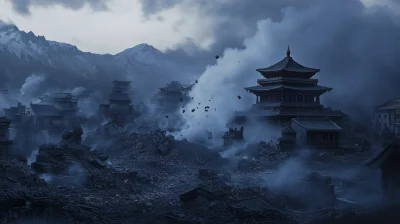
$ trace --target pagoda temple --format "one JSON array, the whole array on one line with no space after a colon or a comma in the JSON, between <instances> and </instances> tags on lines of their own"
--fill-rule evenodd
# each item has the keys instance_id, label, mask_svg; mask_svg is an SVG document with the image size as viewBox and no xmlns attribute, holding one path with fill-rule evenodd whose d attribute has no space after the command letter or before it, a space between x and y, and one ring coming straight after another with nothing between
<instances>
[{"instance_id":1,"label":"pagoda temple","mask_svg":"<svg viewBox=\"0 0 400 224\"><path fill-rule=\"evenodd\" d=\"M266 118L268 123L284 125L290 122L292 118L328 118L334 121L338 121L347 116L340 111L336 111L329 108L325 108L320 102L320 98L323 94L332 90L332 88L318 85L318 79L311 78L320 71L319 69L306 67L296 62L291 56L290 48L288 46L286 57L274 65L256 70L265 78L256 80L259 85L245 88L249 92L256 95L256 102L249 111L241 112L236 112L235 122L241 123L250 117Z\"/></svg>"},{"instance_id":2,"label":"pagoda temple","mask_svg":"<svg viewBox=\"0 0 400 224\"><path fill-rule=\"evenodd\" d=\"M109 96L108 103L98 105L100 106L98 111L100 116L103 116L110 119L114 124L122 125L132 120L134 111L130 95L131 85L131 81L121 81L113 80L113 86L111 92Z\"/></svg>"}]
</instances>

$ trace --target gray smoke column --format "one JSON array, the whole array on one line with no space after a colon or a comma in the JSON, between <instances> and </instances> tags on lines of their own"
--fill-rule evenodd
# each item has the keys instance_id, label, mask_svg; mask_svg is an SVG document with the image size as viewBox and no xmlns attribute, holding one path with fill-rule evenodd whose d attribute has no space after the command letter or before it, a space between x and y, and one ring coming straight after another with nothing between
<instances>
[{"instance_id":1,"label":"gray smoke column","mask_svg":"<svg viewBox=\"0 0 400 224\"><path fill-rule=\"evenodd\" d=\"M21 87L20 92L20 100L23 104L27 104L33 99L34 99L42 93L42 89L45 83L46 79L47 78L43 75L39 74L33 74L26 78L24 83Z\"/></svg>"},{"instance_id":2,"label":"gray smoke column","mask_svg":"<svg viewBox=\"0 0 400 224\"><path fill-rule=\"evenodd\" d=\"M216 65L208 67L199 79L191 94L194 98L193 102L187 106L184 116L189 126L182 134L189 139L204 132L205 127L211 131L223 131L227 122L232 117L235 110L247 110L255 101L255 97L245 92L242 88L256 85L257 78L263 78L254 70L271 65L285 57L286 49L290 44L293 59L306 66L318 68L322 71L316 76L320 81L320 85L332 87L334 91L323 96L322 102L329 106L342 110L357 119L365 118L369 116L373 106L395 96L400 96L400 90L397 86L400 81L397 62L400 57L400 46L396 43L400 36L399 16L384 7L366 7L359 1L337 0L339 1L321 1L304 9L287 8L283 10L282 20L275 22L269 19L261 20L257 23L257 31L254 36L247 38L244 42L245 49L226 49ZM203 112L206 105L210 106L209 112ZM243 98L238 100L238 94ZM192 108L197 110L191 113Z\"/></svg>"}]
</instances>

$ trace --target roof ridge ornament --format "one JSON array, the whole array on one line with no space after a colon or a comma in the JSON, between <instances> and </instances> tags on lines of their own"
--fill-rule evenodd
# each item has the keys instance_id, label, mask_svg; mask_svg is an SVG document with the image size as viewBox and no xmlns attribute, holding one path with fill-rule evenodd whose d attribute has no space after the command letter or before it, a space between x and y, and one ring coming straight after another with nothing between
<instances>
[{"instance_id":1,"label":"roof ridge ornament","mask_svg":"<svg viewBox=\"0 0 400 224\"><path fill-rule=\"evenodd\" d=\"M288 58L292 56L290 56L291 53L289 45L288 44L287 53L286 54Z\"/></svg>"}]
</instances>

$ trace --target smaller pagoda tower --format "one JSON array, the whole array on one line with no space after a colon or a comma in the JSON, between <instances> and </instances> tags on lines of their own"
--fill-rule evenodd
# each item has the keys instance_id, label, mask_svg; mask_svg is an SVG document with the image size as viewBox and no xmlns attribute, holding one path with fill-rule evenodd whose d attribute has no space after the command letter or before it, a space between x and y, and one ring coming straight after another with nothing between
<instances>
[{"instance_id":1,"label":"smaller pagoda tower","mask_svg":"<svg viewBox=\"0 0 400 224\"><path fill-rule=\"evenodd\" d=\"M109 103L112 105L124 106L129 105L132 103L129 93L131 86L131 82L129 81L118 81L114 80L113 83L113 85L111 93L109 96Z\"/></svg>"},{"instance_id":2,"label":"smaller pagoda tower","mask_svg":"<svg viewBox=\"0 0 400 224\"><path fill-rule=\"evenodd\" d=\"M134 110L132 105L132 101L130 97L131 81L121 81L113 80L113 86L111 92L109 96L108 103L99 105L99 114L108 118L112 120L112 122L121 126L122 126L133 119Z\"/></svg>"}]
</instances>

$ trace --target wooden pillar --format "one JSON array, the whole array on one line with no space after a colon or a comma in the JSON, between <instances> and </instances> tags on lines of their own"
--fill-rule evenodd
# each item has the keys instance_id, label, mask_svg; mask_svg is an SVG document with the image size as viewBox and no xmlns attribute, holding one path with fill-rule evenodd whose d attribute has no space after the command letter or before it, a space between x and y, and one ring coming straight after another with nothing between
<instances>
[{"instance_id":1,"label":"wooden pillar","mask_svg":"<svg viewBox=\"0 0 400 224\"><path fill-rule=\"evenodd\" d=\"M317 96L316 99L318 104L320 104L320 96Z\"/></svg>"}]
</instances>

